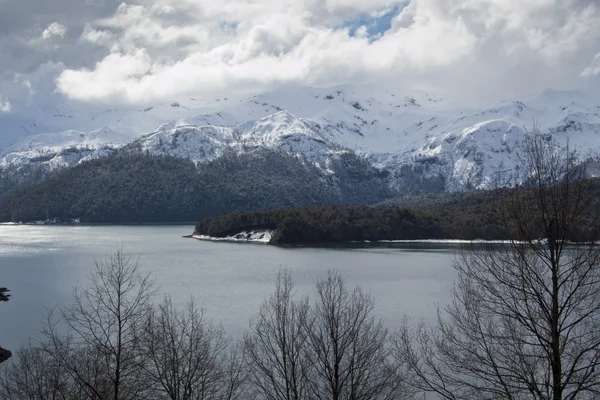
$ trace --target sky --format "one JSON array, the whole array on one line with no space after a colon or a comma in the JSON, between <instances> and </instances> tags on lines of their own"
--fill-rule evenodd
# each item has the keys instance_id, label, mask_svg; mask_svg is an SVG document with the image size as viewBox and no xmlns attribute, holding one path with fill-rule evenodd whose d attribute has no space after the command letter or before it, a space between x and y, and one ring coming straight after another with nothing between
<instances>
[{"instance_id":1,"label":"sky","mask_svg":"<svg viewBox=\"0 0 600 400\"><path fill-rule=\"evenodd\" d=\"M40 107L51 107L55 104L75 104L79 107L106 105L136 106L175 101L185 96L211 98L274 90L287 85L329 86L348 83L388 82L401 87L427 90L477 102L514 98L546 89L599 91L600 87L600 0L187 0L0 0L0 115L23 115Z\"/></svg>"}]
</instances>

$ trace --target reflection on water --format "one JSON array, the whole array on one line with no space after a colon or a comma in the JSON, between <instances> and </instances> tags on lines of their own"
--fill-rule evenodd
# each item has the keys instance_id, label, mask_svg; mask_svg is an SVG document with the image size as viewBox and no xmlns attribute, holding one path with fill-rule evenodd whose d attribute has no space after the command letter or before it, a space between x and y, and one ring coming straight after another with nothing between
<instances>
[{"instance_id":1,"label":"reflection on water","mask_svg":"<svg viewBox=\"0 0 600 400\"><path fill-rule=\"evenodd\" d=\"M446 243L403 243L383 244L365 243L346 245L308 247L275 247L257 244L207 242L181 238L193 230L193 226L0 226L0 285L8 287L13 295L9 302L0 305L0 345L14 349L30 336L35 338L40 327L42 308L62 303L69 298L73 285L86 282L86 272L95 260L121 246L128 252L138 256L144 269L152 273L159 288L159 297L168 292L176 303L184 303L191 295L204 304L208 316L221 322L232 336L239 337L252 314L256 312L262 300L271 293L274 277L280 267L292 268L299 294L311 294L315 279L331 267L341 271L349 285L360 285L375 297L377 312L391 328L397 327L405 314L417 319L429 321L435 316L436 304L447 302L454 276L452 265L453 255L460 246Z\"/></svg>"}]
</instances>

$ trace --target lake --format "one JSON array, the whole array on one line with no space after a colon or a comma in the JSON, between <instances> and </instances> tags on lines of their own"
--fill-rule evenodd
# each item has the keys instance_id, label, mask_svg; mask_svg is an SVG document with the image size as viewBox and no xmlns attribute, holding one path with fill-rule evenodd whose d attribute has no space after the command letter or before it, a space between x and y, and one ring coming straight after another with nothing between
<instances>
[{"instance_id":1,"label":"lake","mask_svg":"<svg viewBox=\"0 0 600 400\"><path fill-rule=\"evenodd\" d=\"M155 278L160 298L168 292L176 303L183 304L191 295L205 307L207 316L223 324L229 334L235 338L241 337L251 315L257 312L261 302L272 292L277 271L282 267L290 268L296 281L298 294L311 294L315 279L330 269L340 270L349 286L359 285L371 293L376 303L376 312L390 329L397 328L406 314L414 320L433 321L437 304L443 305L448 302L455 274L452 267L456 246L440 244L412 244L377 246L367 245L321 247L275 247L259 244L211 242L181 237L193 232L193 226L76 226L0 225L0 285L10 289L12 296L9 302L0 304L0 346L14 350L31 338L39 338L43 308L63 303L69 299L74 285L85 283L87 274L94 261L122 246L125 251L138 257L144 271L150 271Z\"/></svg>"}]
</instances>

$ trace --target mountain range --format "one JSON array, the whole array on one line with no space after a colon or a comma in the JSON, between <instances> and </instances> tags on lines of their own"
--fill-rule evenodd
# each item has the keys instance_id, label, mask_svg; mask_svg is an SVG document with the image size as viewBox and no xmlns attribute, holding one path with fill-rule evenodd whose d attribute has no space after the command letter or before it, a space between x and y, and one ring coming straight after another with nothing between
<instances>
[{"instance_id":1,"label":"mountain range","mask_svg":"<svg viewBox=\"0 0 600 400\"><path fill-rule=\"evenodd\" d=\"M336 172L332 166L344 154L352 153L376 169L385 172L389 187L399 192L408 190L456 192L493 187L499 175L510 180L516 179L525 134L535 123L550 138L590 156L600 155L600 99L580 92L562 92L550 90L524 98L504 101L494 107L464 107L435 94L419 91L396 90L381 84L347 85L328 88L293 87L240 99L216 99L210 102L188 99L137 109L118 108L80 112L68 108L48 109L28 120L0 117L0 133L16 136L15 129L30 136L0 149L0 168L16 171L28 166L48 170L76 165L85 161L109 155L120 149L138 150L153 155L164 155L191 160L196 164L208 163L232 151L239 155L268 150L290 155L318 170L324 176L334 176Z\"/></svg>"}]
</instances>

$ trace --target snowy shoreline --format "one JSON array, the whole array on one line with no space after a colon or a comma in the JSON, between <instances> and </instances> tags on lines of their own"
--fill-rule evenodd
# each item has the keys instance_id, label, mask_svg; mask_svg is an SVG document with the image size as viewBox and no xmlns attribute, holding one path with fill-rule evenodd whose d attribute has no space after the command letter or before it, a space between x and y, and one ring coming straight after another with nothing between
<instances>
[{"instance_id":1,"label":"snowy shoreline","mask_svg":"<svg viewBox=\"0 0 600 400\"><path fill-rule=\"evenodd\" d=\"M261 230L257 231L244 231L231 236L220 237L216 237L205 235L191 235L192 238L200 240L213 241L235 242L239 242L256 243L268 244L271 239L272 235L272 231L268 230Z\"/></svg>"},{"instance_id":2,"label":"snowy shoreline","mask_svg":"<svg viewBox=\"0 0 600 400\"><path fill-rule=\"evenodd\" d=\"M81 222L79 218L72 219L66 222L55 218L53 219L42 220L27 222L0 222L0 225L81 225Z\"/></svg>"},{"instance_id":3,"label":"snowy shoreline","mask_svg":"<svg viewBox=\"0 0 600 400\"><path fill-rule=\"evenodd\" d=\"M367 240L361 241L335 242L328 243L332 245L349 244L454 244L458 245L471 244L527 244L524 242L520 243L509 240L492 240L476 239L472 240L452 239L416 239L412 240L385 240L371 241ZM198 240L224 242L251 243L269 244L272 236L273 231L264 230L258 231L244 231L237 234L224 237L216 237L205 235L199 235L195 234L186 236L183 236L187 238L193 238ZM318 245L329 244L327 243L304 243L303 246ZM566 242L573 245L589 244L589 243ZM545 243L547 240L540 240L539 243Z\"/></svg>"},{"instance_id":4,"label":"snowy shoreline","mask_svg":"<svg viewBox=\"0 0 600 400\"><path fill-rule=\"evenodd\" d=\"M374 241L374 243L420 243L443 244L469 244L473 243L490 244L509 244L514 242L507 240L494 240L476 239L472 240L454 239L416 239L412 240L384 240ZM368 243L371 241L362 241ZM359 242L353 242L356 243L361 243Z\"/></svg>"},{"instance_id":5,"label":"snowy shoreline","mask_svg":"<svg viewBox=\"0 0 600 400\"><path fill-rule=\"evenodd\" d=\"M219 237L204 235L193 234L185 237L193 238L199 240L223 242L231 242L254 243L269 244L273 232L268 230L261 230L259 231L243 231L234 235ZM350 241L344 243L351 244L371 243L376 244L392 244L396 243L401 244L472 244L508 244L513 243L509 240L487 240L479 239L471 240L449 239L416 239L414 240L387 240L371 241L367 240L361 241ZM333 244L341 244L337 242Z\"/></svg>"}]
</instances>

